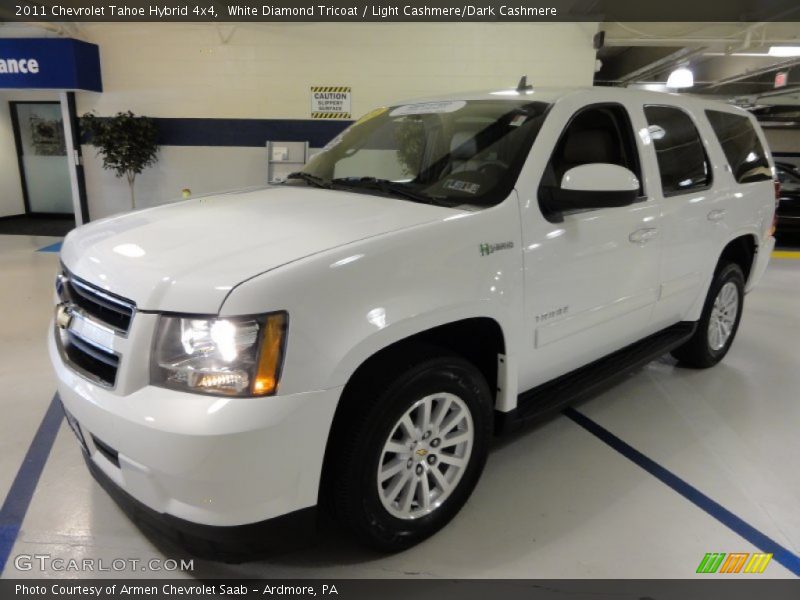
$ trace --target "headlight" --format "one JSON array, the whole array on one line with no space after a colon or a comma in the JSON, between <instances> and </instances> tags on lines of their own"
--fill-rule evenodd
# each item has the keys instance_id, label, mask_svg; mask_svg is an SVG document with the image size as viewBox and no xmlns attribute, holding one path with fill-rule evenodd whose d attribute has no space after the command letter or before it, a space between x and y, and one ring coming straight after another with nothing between
<instances>
[{"instance_id":1,"label":"headlight","mask_svg":"<svg viewBox=\"0 0 800 600\"><path fill-rule=\"evenodd\" d=\"M282 364L288 314L279 312L257 317L215 318L210 319L187 316L160 316L151 361L151 384L184 391L214 395L257 396L272 394L276 391Z\"/></svg>"}]
</instances>

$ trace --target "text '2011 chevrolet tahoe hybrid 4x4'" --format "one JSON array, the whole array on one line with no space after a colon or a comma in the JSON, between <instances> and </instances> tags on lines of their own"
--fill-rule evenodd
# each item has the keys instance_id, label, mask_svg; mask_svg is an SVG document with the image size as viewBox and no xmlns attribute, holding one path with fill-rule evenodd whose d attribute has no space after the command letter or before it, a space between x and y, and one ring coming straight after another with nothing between
<instances>
[{"instance_id":1,"label":"text '2011 chevrolet tahoe hybrid 4x4'","mask_svg":"<svg viewBox=\"0 0 800 600\"><path fill-rule=\"evenodd\" d=\"M711 367L725 356L736 334L745 295L765 270L773 246L774 170L762 132L750 114L731 106L672 95L607 88L548 91L520 89L407 102L372 111L334 139L284 184L186 201L106 219L74 230L63 243L57 314L48 340L60 396L94 476L129 510L192 543L209 540L245 551L271 541L283 545L290 528L313 524L316 507L324 505L365 543L390 552L413 545L443 527L466 502L482 471L492 435L560 407L666 352L693 367Z\"/></svg>"}]
</instances>

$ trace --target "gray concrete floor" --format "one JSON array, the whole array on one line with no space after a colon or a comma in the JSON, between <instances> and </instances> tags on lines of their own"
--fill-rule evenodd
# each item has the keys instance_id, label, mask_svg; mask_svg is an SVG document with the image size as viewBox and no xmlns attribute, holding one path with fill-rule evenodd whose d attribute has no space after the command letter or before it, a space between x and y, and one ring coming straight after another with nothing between
<instances>
[{"instance_id":1,"label":"gray concrete floor","mask_svg":"<svg viewBox=\"0 0 800 600\"><path fill-rule=\"evenodd\" d=\"M705 552L759 552L752 544L570 420L559 415L541 425L497 442L481 481L467 506L445 530L419 546L394 556L379 556L363 551L333 531L324 531L310 547L268 559L233 566L195 560L193 572L121 571L101 575L125 577L288 577L691 578ZM749 295L738 338L723 363L707 371L682 370L666 357L654 362L614 388L577 409L795 554L800 553L800 408L797 391L800 387L800 259L774 259L759 287ZM0 491L5 497L55 390L45 347L58 255L35 251L57 239L0 235L0 315L0 384L3 417L0 421ZM72 433L62 424L2 577L92 577L98 573L63 572L55 569L20 571L13 562L19 554L47 554L54 558L136 559L179 558L181 553L165 553L145 538L89 476ZM773 560L761 577L793 577L792 573Z\"/></svg>"}]
</instances>

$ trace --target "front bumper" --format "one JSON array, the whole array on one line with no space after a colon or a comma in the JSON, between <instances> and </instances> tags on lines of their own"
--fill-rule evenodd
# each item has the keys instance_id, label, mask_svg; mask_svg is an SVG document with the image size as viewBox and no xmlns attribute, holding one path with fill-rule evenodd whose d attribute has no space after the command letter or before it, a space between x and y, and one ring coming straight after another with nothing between
<instances>
[{"instance_id":1,"label":"front bumper","mask_svg":"<svg viewBox=\"0 0 800 600\"><path fill-rule=\"evenodd\" d=\"M156 511L139 501L119 487L98 465L85 450L83 456L89 470L95 479L140 529L158 540L166 540L196 556L230 562L237 562L264 554L281 553L300 546L315 534L317 523L317 513L316 506L301 509L288 514L251 524L235 526L211 526L198 524Z\"/></svg>"},{"instance_id":2,"label":"front bumper","mask_svg":"<svg viewBox=\"0 0 800 600\"><path fill-rule=\"evenodd\" d=\"M66 410L74 417L85 440L87 459L97 478L109 482L150 511L172 521L214 527L233 527L258 523L315 506L328 434L341 388L265 398L227 398L195 395L146 385L127 394L103 388L82 377L63 363L51 330L48 346L58 381L58 390Z\"/></svg>"}]
</instances>

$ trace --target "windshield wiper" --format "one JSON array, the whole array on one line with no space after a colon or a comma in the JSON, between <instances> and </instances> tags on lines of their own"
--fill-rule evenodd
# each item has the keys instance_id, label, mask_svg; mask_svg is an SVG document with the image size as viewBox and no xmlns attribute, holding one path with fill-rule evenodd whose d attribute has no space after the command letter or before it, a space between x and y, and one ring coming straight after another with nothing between
<instances>
[{"instance_id":1,"label":"windshield wiper","mask_svg":"<svg viewBox=\"0 0 800 600\"><path fill-rule=\"evenodd\" d=\"M331 186L330 182L326 181L325 179L303 171L289 173L286 178L287 180L294 179L302 180L314 186L326 189L329 189Z\"/></svg>"},{"instance_id":2,"label":"windshield wiper","mask_svg":"<svg viewBox=\"0 0 800 600\"><path fill-rule=\"evenodd\" d=\"M414 190L409 187L408 184L400 183L385 179L366 176L360 177L350 177L336 178L331 180L331 184L344 187L357 188L380 191L385 194L394 194L418 202L430 204L438 204L439 198L430 196Z\"/></svg>"}]
</instances>

